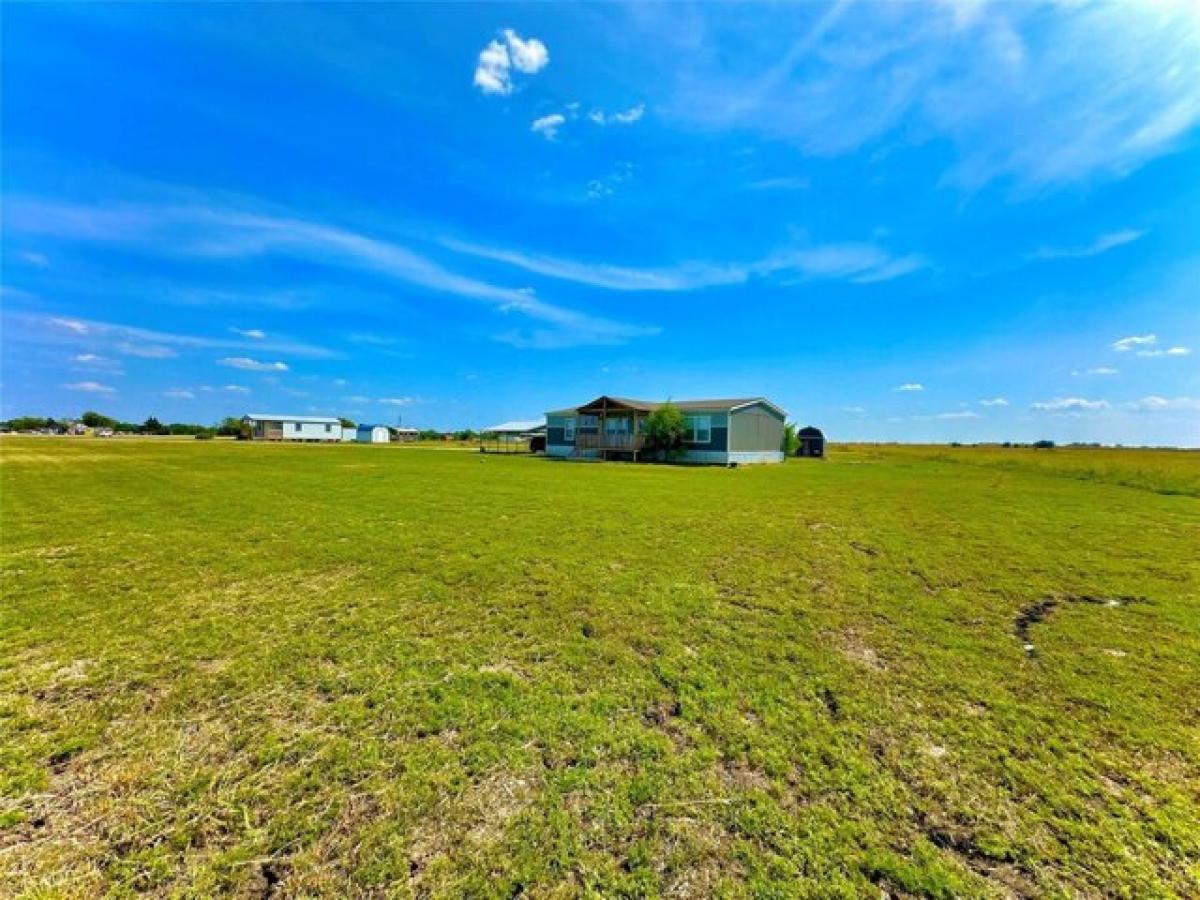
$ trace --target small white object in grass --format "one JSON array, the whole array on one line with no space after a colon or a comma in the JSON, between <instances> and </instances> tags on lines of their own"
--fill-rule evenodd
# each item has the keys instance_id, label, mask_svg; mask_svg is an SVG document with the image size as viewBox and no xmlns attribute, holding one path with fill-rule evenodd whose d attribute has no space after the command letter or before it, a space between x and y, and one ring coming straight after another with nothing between
<instances>
[{"instance_id":1,"label":"small white object in grass","mask_svg":"<svg viewBox=\"0 0 1200 900\"><path fill-rule=\"evenodd\" d=\"M948 753L945 747L938 745L932 745L926 748L928 755L935 759L941 759Z\"/></svg>"},{"instance_id":2,"label":"small white object in grass","mask_svg":"<svg viewBox=\"0 0 1200 900\"><path fill-rule=\"evenodd\" d=\"M1035 646L1031 643L1027 643L1023 645L1024 649L1027 653L1031 653L1035 651Z\"/></svg>"}]
</instances>

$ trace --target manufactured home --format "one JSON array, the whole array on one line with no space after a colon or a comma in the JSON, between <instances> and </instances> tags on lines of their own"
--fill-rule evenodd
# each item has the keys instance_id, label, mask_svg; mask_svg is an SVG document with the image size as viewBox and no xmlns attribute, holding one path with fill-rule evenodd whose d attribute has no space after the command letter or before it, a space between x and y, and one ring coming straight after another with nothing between
<instances>
[{"instance_id":1,"label":"manufactured home","mask_svg":"<svg viewBox=\"0 0 1200 900\"><path fill-rule=\"evenodd\" d=\"M337 442L341 440L343 432L340 419L336 417L310 416L283 414L249 414L243 417L243 422L250 426L252 440L284 441Z\"/></svg>"},{"instance_id":2,"label":"manufactured home","mask_svg":"<svg viewBox=\"0 0 1200 900\"><path fill-rule=\"evenodd\" d=\"M708 399L671 401L685 416L688 428L682 454L677 458L681 462L724 465L782 462L785 410L763 397L731 399ZM645 450L644 422L663 402L603 396L577 407L547 412L546 456L583 459L637 459Z\"/></svg>"}]
</instances>

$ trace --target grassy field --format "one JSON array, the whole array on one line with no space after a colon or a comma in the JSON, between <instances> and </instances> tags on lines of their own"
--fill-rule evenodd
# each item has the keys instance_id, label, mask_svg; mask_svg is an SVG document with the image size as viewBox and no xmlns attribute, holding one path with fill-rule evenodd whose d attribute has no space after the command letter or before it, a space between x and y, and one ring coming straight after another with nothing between
<instances>
[{"instance_id":1,"label":"grassy field","mask_svg":"<svg viewBox=\"0 0 1200 900\"><path fill-rule=\"evenodd\" d=\"M1144 451L1019 451L836 446L828 460L740 470L565 463L441 449L8 438L0 441L0 894L91 897L100 894L498 896L1062 896L1197 897L1200 880L1200 454Z\"/></svg>"}]
</instances>

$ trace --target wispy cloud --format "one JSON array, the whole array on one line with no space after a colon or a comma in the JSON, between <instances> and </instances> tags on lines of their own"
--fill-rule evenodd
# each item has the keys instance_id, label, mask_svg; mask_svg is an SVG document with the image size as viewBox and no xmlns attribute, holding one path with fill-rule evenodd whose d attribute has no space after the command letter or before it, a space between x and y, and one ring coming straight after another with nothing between
<instances>
[{"instance_id":1,"label":"wispy cloud","mask_svg":"<svg viewBox=\"0 0 1200 900\"><path fill-rule=\"evenodd\" d=\"M720 286L742 284L756 278L786 276L791 278L845 280L862 284L891 280L927 267L929 263L916 254L897 256L874 244L848 243L803 246L779 251L763 259L747 263L728 263L709 261L691 261L670 266L642 268L573 260L545 254L530 253L446 238L442 245L456 252L504 263L542 276L618 291L652 291L669 292L697 290Z\"/></svg>"},{"instance_id":2,"label":"wispy cloud","mask_svg":"<svg viewBox=\"0 0 1200 900\"><path fill-rule=\"evenodd\" d=\"M565 122L565 116L555 113L536 118L531 124L530 130L540 134L548 140L554 141L557 138L558 130Z\"/></svg>"},{"instance_id":3,"label":"wispy cloud","mask_svg":"<svg viewBox=\"0 0 1200 900\"><path fill-rule=\"evenodd\" d=\"M967 410L965 411L959 411L939 413L935 415L935 419L946 420L973 419L977 419L981 418L980 414L972 411Z\"/></svg>"},{"instance_id":4,"label":"wispy cloud","mask_svg":"<svg viewBox=\"0 0 1200 900\"><path fill-rule=\"evenodd\" d=\"M984 399L979 401L979 405L986 407L1005 407L1010 405L1008 400L1002 396L989 399Z\"/></svg>"},{"instance_id":5,"label":"wispy cloud","mask_svg":"<svg viewBox=\"0 0 1200 900\"><path fill-rule=\"evenodd\" d=\"M162 392L164 397L175 399L195 399L195 393L190 390L178 388L172 388Z\"/></svg>"},{"instance_id":6,"label":"wispy cloud","mask_svg":"<svg viewBox=\"0 0 1200 900\"><path fill-rule=\"evenodd\" d=\"M124 375L121 361L92 352L76 353L69 358L75 369L84 370L100 371L112 375Z\"/></svg>"},{"instance_id":7,"label":"wispy cloud","mask_svg":"<svg viewBox=\"0 0 1200 900\"><path fill-rule=\"evenodd\" d=\"M1157 357L1183 357L1191 354L1191 349L1184 346L1175 346L1165 349L1160 349L1140 350L1135 354L1140 357L1154 358Z\"/></svg>"},{"instance_id":8,"label":"wispy cloud","mask_svg":"<svg viewBox=\"0 0 1200 900\"><path fill-rule=\"evenodd\" d=\"M1182 396L1170 398L1154 395L1143 397L1132 403L1124 404L1126 408L1138 411L1156 412L1177 411L1200 411L1200 397L1194 397Z\"/></svg>"},{"instance_id":9,"label":"wispy cloud","mask_svg":"<svg viewBox=\"0 0 1200 900\"><path fill-rule=\"evenodd\" d=\"M1146 334L1144 335L1135 335L1122 338L1115 341L1111 345L1113 349L1119 352L1127 352L1139 346L1153 346L1157 341L1157 336L1154 334Z\"/></svg>"},{"instance_id":10,"label":"wispy cloud","mask_svg":"<svg viewBox=\"0 0 1200 900\"><path fill-rule=\"evenodd\" d=\"M626 125L635 123L643 117L645 110L645 106L642 102L626 110L613 113L606 113L600 109L594 109L588 114L588 118L594 123L602 126L615 125Z\"/></svg>"},{"instance_id":11,"label":"wispy cloud","mask_svg":"<svg viewBox=\"0 0 1200 900\"><path fill-rule=\"evenodd\" d=\"M260 361L247 357L227 357L218 360L218 364L243 370L261 372L285 372L289 370L288 365L280 361L270 362Z\"/></svg>"},{"instance_id":12,"label":"wispy cloud","mask_svg":"<svg viewBox=\"0 0 1200 900\"><path fill-rule=\"evenodd\" d=\"M1079 398L1057 398L1049 401L1036 402L1031 405L1031 409L1039 411L1062 412L1095 411L1111 408L1108 400Z\"/></svg>"},{"instance_id":13,"label":"wispy cloud","mask_svg":"<svg viewBox=\"0 0 1200 900\"><path fill-rule=\"evenodd\" d=\"M230 393L246 394L251 392L251 389L245 386L233 384L227 384L222 387L223 391Z\"/></svg>"},{"instance_id":14,"label":"wispy cloud","mask_svg":"<svg viewBox=\"0 0 1200 900\"><path fill-rule=\"evenodd\" d=\"M177 352L170 347L160 344L145 344L122 341L115 344L115 349L124 355L150 359L165 359L177 356Z\"/></svg>"},{"instance_id":15,"label":"wispy cloud","mask_svg":"<svg viewBox=\"0 0 1200 900\"><path fill-rule=\"evenodd\" d=\"M115 388L95 381L81 381L64 385L68 389L80 392L110 394L115 393Z\"/></svg>"},{"instance_id":16,"label":"wispy cloud","mask_svg":"<svg viewBox=\"0 0 1200 900\"><path fill-rule=\"evenodd\" d=\"M912 382L904 383L892 388L893 392L919 392L924 390L924 386L920 383Z\"/></svg>"},{"instance_id":17,"label":"wispy cloud","mask_svg":"<svg viewBox=\"0 0 1200 900\"><path fill-rule=\"evenodd\" d=\"M840 406L841 411L852 414L862 414L866 412L865 408L861 406Z\"/></svg>"},{"instance_id":18,"label":"wispy cloud","mask_svg":"<svg viewBox=\"0 0 1200 900\"><path fill-rule=\"evenodd\" d=\"M263 330L257 329L243 329L231 326L230 331L243 337L248 339L257 341L264 340L267 336Z\"/></svg>"},{"instance_id":19,"label":"wispy cloud","mask_svg":"<svg viewBox=\"0 0 1200 900\"><path fill-rule=\"evenodd\" d=\"M797 176L782 176L778 177L760 179L747 184L746 187L753 190L760 190L769 191L773 190L784 191L804 190L809 188L811 183L808 178Z\"/></svg>"},{"instance_id":20,"label":"wispy cloud","mask_svg":"<svg viewBox=\"0 0 1200 900\"><path fill-rule=\"evenodd\" d=\"M419 398L406 396L400 397L391 397L379 398L377 402L384 405L399 407L407 407L421 402Z\"/></svg>"},{"instance_id":21,"label":"wispy cloud","mask_svg":"<svg viewBox=\"0 0 1200 900\"><path fill-rule=\"evenodd\" d=\"M549 63L548 49L544 43L536 38L523 39L512 29L504 29L501 38L490 41L479 54L473 80L474 85L485 94L509 95L513 90L513 70L526 74L535 74Z\"/></svg>"},{"instance_id":22,"label":"wispy cloud","mask_svg":"<svg viewBox=\"0 0 1200 900\"><path fill-rule=\"evenodd\" d=\"M841 155L913 129L945 139L957 153L945 181L970 191L999 178L1027 187L1065 184L1105 176L1121 176L1176 148L1200 119L1200 22L1188 2L1153 4L898 4L881 16L878 6L839 4L840 17L795 35L789 48L781 39L801 17L792 13L736 53L712 40L688 51L688 65L678 67L676 93L666 112L702 128L757 132L793 142L812 155ZM764 71L761 60L768 55L782 60Z\"/></svg>"},{"instance_id":23,"label":"wispy cloud","mask_svg":"<svg viewBox=\"0 0 1200 900\"><path fill-rule=\"evenodd\" d=\"M6 323L27 339L103 349L107 352L150 359L160 359L174 357L179 350L232 350L248 348L250 344L245 340L161 331L117 323L66 317L13 313L5 315ZM255 349L314 359L339 358L341 354L326 348L295 341L254 342Z\"/></svg>"},{"instance_id":24,"label":"wispy cloud","mask_svg":"<svg viewBox=\"0 0 1200 900\"><path fill-rule=\"evenodd\" d=\"M543 330L555 329L563 346L619 343L658 332L657 328L619 322L577 311L542 300L530 289L498 286L454 272L400 244L371 237L349 230L304 219L218 208L185 206L92 207L36 202L9 203L8 227L81 240L136 242L141 250L158 249L160 253L219 258L280 254L331 265L376 272L409 284L485 303L501 313L521 315L540 322ZM260 347L285 352L277 341Z\"/></svg>"},{"instance_id":25,"label":"wispy cloud","mask_svg":"<svg viewBox=\"0 0 1200 900\"><path fill-rule=\"evenodd\" d=\"M1095 256L1117 247L1129 244L1139 239L1144 235L1145 231L1129 229L1102 235L1087 245L1062 247L1043 246L1028 255L1031 259L1048 260L1070 258L1083 258Z\"/></svg>"},{"instance_id":26,"label":"wispy cloud","mask_svg":"<svg viewBox=\"0 0 1200 900\"><path fill-rule=\"evenodd\" d=\"M1077 377L1088 376L1114 376L1120 374L1117 368L1107 366L1091 367L1084 370L1073 370L1072 375Z\"/></svg>"}]
</instances>

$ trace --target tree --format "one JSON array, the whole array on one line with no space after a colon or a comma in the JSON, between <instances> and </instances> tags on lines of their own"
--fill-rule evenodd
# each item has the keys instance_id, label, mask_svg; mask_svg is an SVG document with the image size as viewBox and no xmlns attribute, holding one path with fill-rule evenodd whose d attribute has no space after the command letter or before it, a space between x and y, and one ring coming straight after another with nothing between
<instances>
[{"instance_id":1,"label":"tree","mask_svg":"<svg viewBox=\"0 0 1200 900\"><path fill-rule=\"evenodd\" d=\"M342 428L352 429L356 427L356 423L348 418L341 417L339 421Z\"/></svg>"},{"instance_id":2,"label":"tree","mask_svg":"<svg viewBox=\"0 0 1200 900\"><path fill-rule=\"evenodd\" d=\"M115 428L117 421L111 418L94 411L85 411L80 420L82 424L90 428Z\"/></svg>"},{"instance_id":3,"label":"tree","mask_svg":"<svg viewBox=\"0 0 1200 900\"><path fill-rule=\"evenodd\" d=\"M798 453L800 446L800 440L797 434L797 429L795 423L786 423L784 427L784 431L781 448L785 458L794 456Z\"/></svg>"},{"instance_id":4,"label":"tree","mask_svg":"<svg viewBox=\"0 0 1200 900\"><path fill-rule=\"evenodd\" d=\"M248 440L251 435L251 430L249 425L241 419L234 417L226 417L216 426L216 433L221 436L234 437L240 440Z\"/></svg>"},{"instance_id":5,"label":"tree","mask_svg":"<svg viewBox=\"0 0 1200 900\"><path fill-rule=\"evenodd\" d=\"M151 435L159 435L169 433L163 424L155 417L151 415L144 423L142 427L143 433Z\"/></svg>"},{"instance_id":6,"label":"tree","mask_svg":"<svg viewBox=\"0 0 1200 900\"><path fill-rule=\"evenodd\" d=\"M7 427L15 431L31 431L40 430L47 427L52 420L36 416L22 416L13 419L6 423Z\"/></svg>"},{"instance_id":7,"label":"tree","mask_svg":"<svg viewBox=\"0 0 1200 900\"><path fill-rule=\"evenodd\" d=\"M681 453L688 429L686 417L678 407L668 401L652 412L645 420L645 447L658 454L660 459L669 459Z\"/></svg>"}]
</instances>

